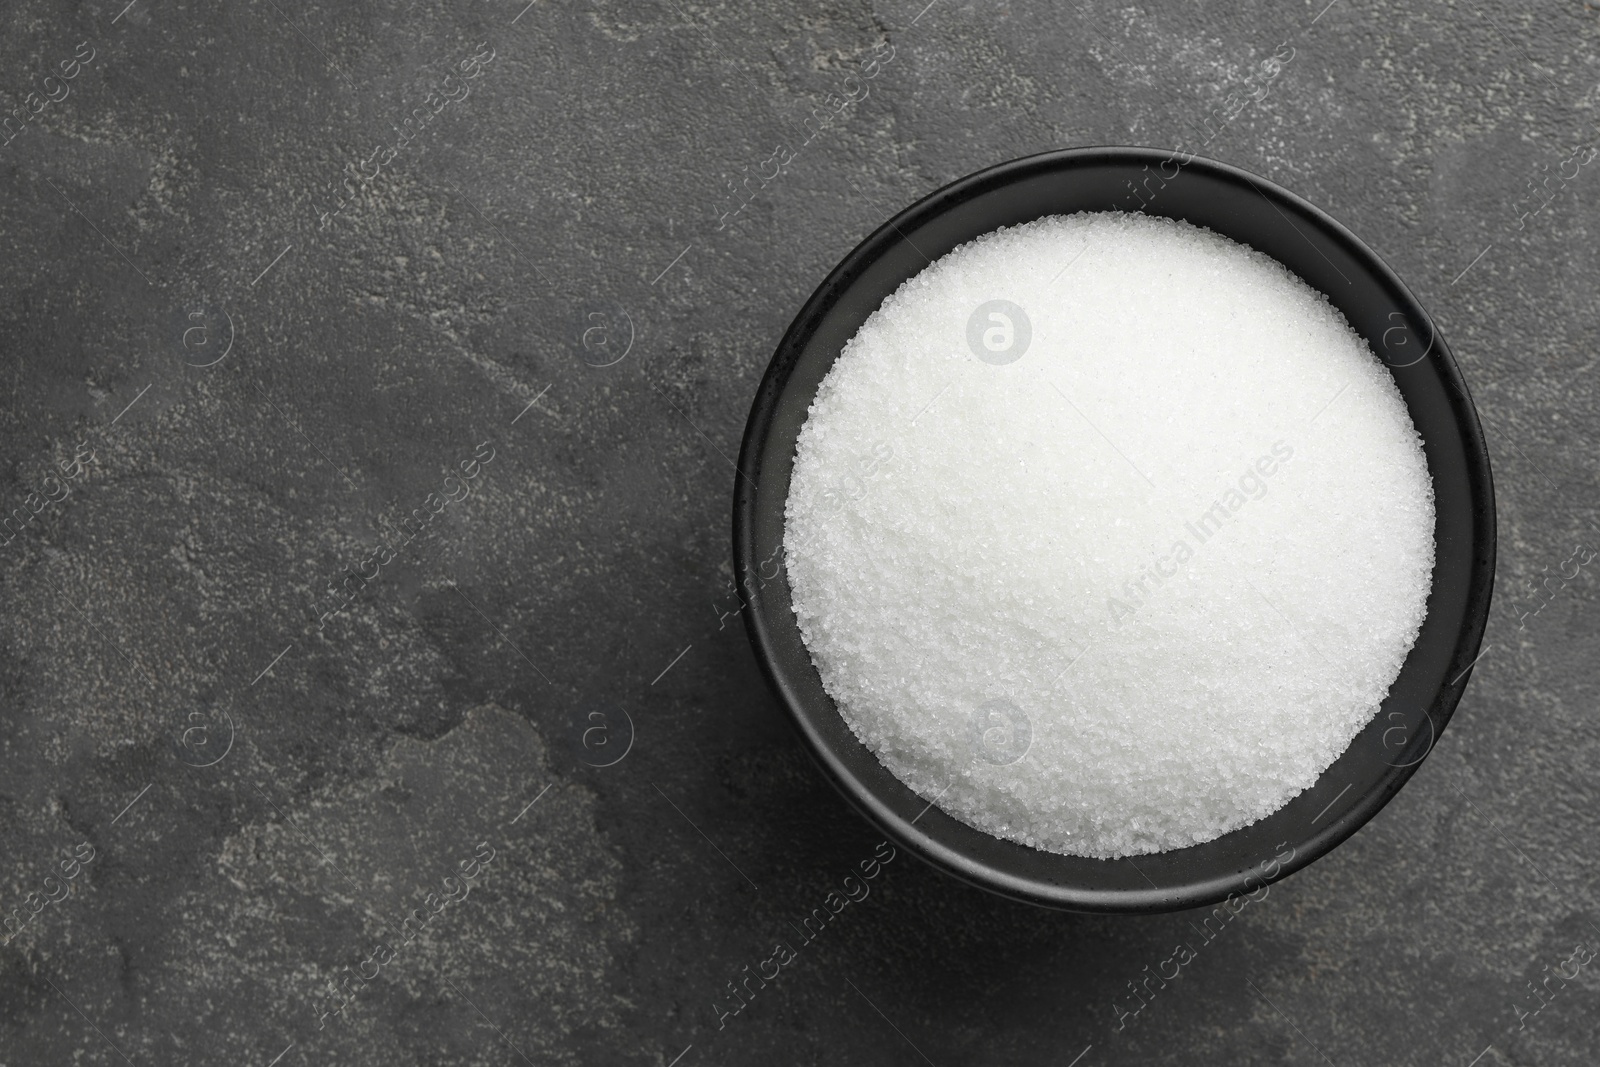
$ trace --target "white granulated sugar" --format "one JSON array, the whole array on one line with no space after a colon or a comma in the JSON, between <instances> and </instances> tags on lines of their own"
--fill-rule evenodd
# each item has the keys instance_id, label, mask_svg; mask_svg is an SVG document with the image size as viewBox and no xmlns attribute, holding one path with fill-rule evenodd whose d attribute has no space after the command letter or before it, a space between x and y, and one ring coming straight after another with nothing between
<instances>
[{"instance_id":1,"label":"white granulated sugar","mask_svg":"<svg viewBox=\"0 0 1600 1067\"><path fill-rule=\"evenodd\" d=\"M1110 859L1204 842L1265 817L1312 784L1374 715L1418 633L1433 572L1433 492L1419 438L1389 374L1329 301L1273 259L1193 225L1140 215L1098 213L1049 218L988 234L948 254L903 285L866 322L822 382L799 439L786 513L785 552L795 615L823 681L853 731L897 778L956 818L991 834L1050 851ZM973 311L1001 299L1023 313L984 310L968 335Z\"/></svg>"}]
</instances>

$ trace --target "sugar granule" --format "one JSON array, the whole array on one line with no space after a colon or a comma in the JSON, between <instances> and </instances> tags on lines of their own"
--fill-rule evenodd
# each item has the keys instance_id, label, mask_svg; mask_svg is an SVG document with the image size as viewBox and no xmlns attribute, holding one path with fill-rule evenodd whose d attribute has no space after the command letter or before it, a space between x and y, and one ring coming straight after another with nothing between
<instances>
[{"instance_id":1,"label":"sugar granule","mask_svg":"<svg viewBox=\"0 0 1600 1067\"><path fill-rule=\"evenodd\" d=\"M1434 496L1421 443L1391 376L1328 300L1273 259L1198 226L1144 215L1089 212L999 229L954 250L902 285L858 330L821 384L799 437L786 509L785 556L794 612L815 665L851 730L896 777L954 817L983 831L1048 851L1108 859L1196 845L1263 818L1311 785L1373 717L1417 636L1432 581Z\"/></svg>"}]
</instances>

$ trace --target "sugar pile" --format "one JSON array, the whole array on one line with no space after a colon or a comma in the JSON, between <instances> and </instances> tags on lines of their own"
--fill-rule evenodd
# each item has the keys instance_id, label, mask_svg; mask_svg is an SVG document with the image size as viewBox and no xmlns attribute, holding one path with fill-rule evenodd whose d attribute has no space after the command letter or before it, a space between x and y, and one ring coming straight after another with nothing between
<instances>
[{"instance_id":1,"label":"sugar pile","mask_svg":"<svg viewBox=\"0 0 1600 1067\"><path fill-rule=\"evenodd\" d=\"M1328 300L1274 260L1202 228L1144 215L1096 213L1049 218L985 235L947 255L904 284L863 325L821 384L799 438L786 511L785 554L794 611L821 678L853 731L897 778L956 818L991 834L1050 851L1103 858L1142 854L1204 842L1264 817L1312 784L1374 715L1417 635L1433 569L1433 488L1417 434L1390 375Z\"/></svg>"}]
</instances>

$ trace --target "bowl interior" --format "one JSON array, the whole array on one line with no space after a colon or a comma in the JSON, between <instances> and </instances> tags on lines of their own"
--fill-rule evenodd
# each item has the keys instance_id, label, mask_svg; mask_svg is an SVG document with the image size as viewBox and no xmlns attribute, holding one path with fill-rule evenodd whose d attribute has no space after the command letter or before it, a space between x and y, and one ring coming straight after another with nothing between
<instances>
[{"instance_id":1,"label":"bowl interior","mask_svg":"<svg viewBox=\"0 0 1600 1067\"><path fill-rule=\"evenodd\" d=\"M1429 752L1460 699L1486 625L1494 561L1494 506L1486 446L1465 382L1428 316L1388 268L1339 223L1303 200L1265 180L1221 163L1150 149L1100 148L1060 151L1007 163L956 182L904 211L857 247L814 293L783 338L760 387L746 431L735 489L734 558L746 622L759 662L824 772L855 806L894 840L951 874L1007 896L1044 905L1090 911L1154 911L1196 906L1254 889L1304 866L1349 836L1395 794ZM954 820L901 784L849 730L822 685L794 619L780 544L796 441L819 383L848 339L898 285L956 246L999 227L1077 211L1142 210L1204 226L1277 259L1331 299L1390 369L1422 440L1436 494L1435 571L1422 630L1377 716L1314 785L1267 818L1202 845L1122 861L1053 855L996 838Z\"/></svg>"}]
</instances>

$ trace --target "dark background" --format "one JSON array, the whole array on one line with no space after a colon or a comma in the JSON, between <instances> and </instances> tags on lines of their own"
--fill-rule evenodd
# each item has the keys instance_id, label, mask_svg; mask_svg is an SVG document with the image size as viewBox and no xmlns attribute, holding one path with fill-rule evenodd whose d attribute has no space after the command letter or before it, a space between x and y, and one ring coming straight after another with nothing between
<instances>
[{"instance_id":1,"label":"dark background","mask_svg":"<svg viewBox=\"0 0 1600 1067\"><path fill-rule=\"evenodd\" d=\"M0 509L16 530L0 557L0 914L27 923L0 952L0 1063L167 1064L1079 1064L1591 1064L1600 1046L1600 962L1538 1001L1529 989L1584 945L1598 948L1594 569L1561 564L1596 542L1594 326L1600 288L1591 143L1600 137L1600 10L1569 0L1526 11L1424 0L1084 5L875 0L737 5L708 0L421 0L408 4L27 0L0 15L0 100L35 116L0 152ZM1401 796L1347 844L1250 905L1120 1032L1113 1000L1195 934L1197 916L1081 917L1005 903L901 856L724 1029L713 1007L879 840L819 778L762 683L728 592L732 462L756 383L788 319L833 263L895 210L969 171L1036 150L1103 142L1188 148L1268 176L1333 213L1390 262L1440 322L1475 393L1494 455L1500 522L1499 581L1483 657L1449 730ZM340 179L401 139L406 115L462 88L326 221ZM85 40L95 56L68 82L43 83ZM431 918L408 944L401 923L417 907ZM795 157L763 187L778 144ZM359 990L336 1016L332 985ZM1275 78L1261 64L1294 49Z\"/></svg>"}]
</instances>

